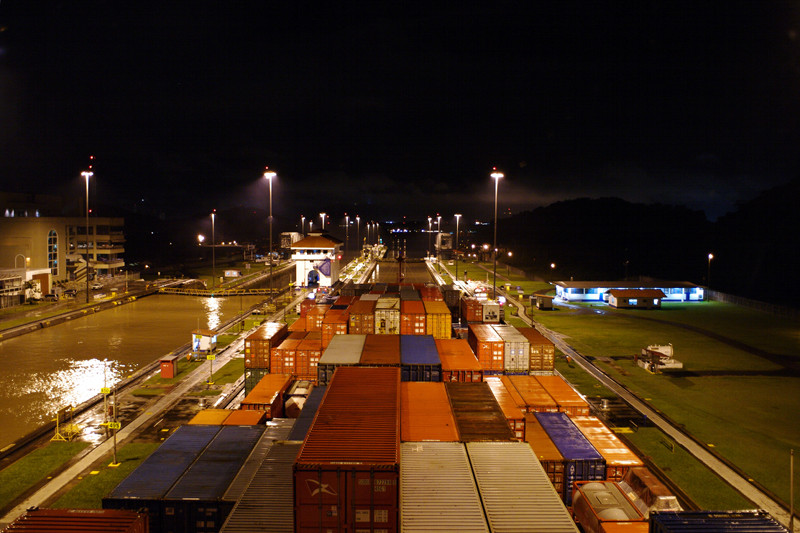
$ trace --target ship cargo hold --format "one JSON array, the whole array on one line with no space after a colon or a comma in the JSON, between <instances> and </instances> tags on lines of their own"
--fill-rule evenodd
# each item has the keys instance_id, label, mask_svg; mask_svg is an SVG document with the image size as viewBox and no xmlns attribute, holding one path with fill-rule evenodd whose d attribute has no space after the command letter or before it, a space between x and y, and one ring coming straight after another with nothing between
<instances>
[{"instance_id":1,"label":"ship cargo hold","mask_svg":"<svg viewBox=\"0 0 800 533\"><path fill-rule=\"evenodd\" d=\"M521 441L525 441L525 416L522 410L518 406L517 402L511 394L498 376L490 376L486 378L486 382L489 386L498 404L501 408L506 418L508 423L516 438Z\"/></svg>"},{"instance_id":2,"label":"ship cargo hold","mask_svg":"<svg viewBox=\"0 0 800 533\"><path fill-rule=\"evenodd\" d=\"M487 383L471 383L447 382L445 386L451 404L459 435L462 442L482 441L512 441L515 437L507 422L504 414L494 397Z\"/></svg>"},{"instance_id":3,"label":"ship cargo hold","mask_svg":"<svg viewBox=\"0 0 800 533\"><path fill-rule=\"evenodd\" d=\"M435 340L431 335L399 335L401 370L401 381L431 381L436 382L441 381L441 364Z\"/></svg>"},{"instance_id":4,"label":"ship cargo hold","mask_svg":"<svg viewBox=\"0 0 800 533\"><path fill-rule=\"evenodd\" d=\"M401 292L400 334L411 335L426 335L426 317L425 306L421 300L403 300Z\"/></svg>"},{"instance_id":5,"label":"ship cargo hold","mask_svg":"<svg viewBox=\"0 0 800 533\"><path fill-rule=\"evenodd\" d=\"M595 417L584 416L571 417L573 422L594 447L606 459L606 479L612 481L621 481L630 468L644 466L643 461L626 446L602 421Z\"/></svg>"},{"instance_id":6,"label":"ship cargo hold","mask_svg":"<svg viewBox=\"0 0 800 533\"><path fill-rule=\"evenodd\" d=\"M267 322L259 327L245 339L244 346L244 364L245 368L269 368L271 350L280 343L289 334L288 327L285 323L275 322Z\"/></svg>"},{"instance_id":7,"label":"ship cargo hold","mask_svg":"<svg viewBox=\"0 0 800 533\"><path fill-rule=\"evenodd\" d=\"M549 376L545 375L541 376L535 376L535 378L557 403L560 411L572 416L589 415L590 413L589 403L561 377L554 375Z\"/></svg>"},{"instance_id":8,"label":"ship cargo hold","mask_svg":"<svg viewBox=\"0 0 800 533\"><path fill-rule=\"evenodd\" d=\"M484 375L502 374L504 367L504 343L502 339L489 324L470 324L468 330L468 340L469 344L481 365L484 371Z\"/></svg>"},{"instance_id":9,"label":"ship cargo hold","mask_svg":"<svg viewBox=\"0 0 800 533\"><path fill-rule=\"evenodd\" d=\"M558 449L564 460L565 504L572 505L573 483L577 481L601 481L605 479L605 460L583 435L565 413L535 413L535 417Z\"/></svg>"},{"instance_id":10,"label":"ship cargo hold","mask_svg":"<svg viewBox=\"0 0 800 533\"><path fill-rule=\"evenodd\" d=\"M578 529L529 446L525 443L507 442L468 442L466 448L490 529L494 533L578 533Z\"/></svg>"},{"instance_id":11,"label":"ship cargo hold","mask_svg":"<svg viewBox=\"0 0 800 533\"><path fill-rule=\"evenodd\" d=\"M525 415L526 419L526 442L529 444L560 498L564 500L566 492L564 477L564 468L565 462L563 457L553 442L539 423L533 413Z\"/></svg>"},{"instance_id":12,"label":"ship cargo hold","mask_svg":"<svg viewBox=\"0 0 800 533\"><path fill-rule=\"evenodd\" d=\"M334 337L329 345L323 352L318 363L318 385L327 385L332 378L336 369L341 366L352 366L360 364L361 356L366 339L366 334L351 334L347 335L341 335Z\"/></svg>"},{"instance_id":13,"label":"ship cargo hold","mask_svg":"<svg viewBox=\"0 0 800 533\"><path fill-rule=\"evenodd\" d=\"M99 532L106 533L149 533L148 518L146 513L140 513L133 511L110 509L41 509L34 506L3 529L4 532L19 533Z\"/></svg>"},{"instance_id":14,"label":"ship cargo hold","mask_svg":"<svg viewBox=\"0 0 800 533\"><path fill-rule=\"evenodd\" d=\"M584 533L609 533L607 529L617 529L621 528L632 533L645 533L649 530L646 519L636 508L616 482L610 481L587 481L576 483L573 497L572 512L576 521L580 526Z\"/></svg>"},{"instance_id":15,"label":"ship cargo hold","mask_svg":"<svg viewBox=\"0 0 800 533\"><path fill-rule=\"evenodd\" d=\"M164 497L160 531L174 533L217 533L234 504L223 500L223 496L264 432L264 426L225 426L220 431Z\"/></svg>"},{"instance_id":16,"label":"ship cargo hold","mask_svg":"<svg viewBox=\"0 0 800 533\"><path fill-rule=\"evenodd\" d=\"M523 403L520 407L526 412L530 413L539 412L558 412L559 408L557 403L552 397L534 376L505 376L501 379L511 391L512 387L518 393L521 398Z\"/></svg>"},{"instance_id":17,"label":"ship cargo hold","mask_svg":"<svg viewBox=\"0 0 800 533\"><path fill-rule=\"evenodd\" d=\"M429 441L458 442L459 438L450 403L443 383L427 382L401 382L401 441Z\"/></svg>"},{"instance_id":18,"label":"ship cargo hold","mask_svg":"<svg viewBox=\"0 0 800 533\"><path fill-rule=\"evenodd\" d=\"M443 301L436 300L432 301L422 299L426 315L426 334L433 336L434 339L449 339L452 335L452 316L449 309Z\"/></svg>"},{"instance_id":19,"label":"ship cargo hold","mask_svg":"<svg viewBox=\"0 0 800 533\"><path fill-rule=\"evenodd\" d=\"M256 469L220 530L221 533L290 533L294 531L294 517L293 502L294 492L292 475L293 465L301 446L300 442L274 442L261 462L256 465Z\"/></svg>"},{"instance_id":20,"label":"ship cargo hold","mask_svg":"<svg viewBox=\"0 0 800 533\"><path fill-rule=\"evenodd\" d=\"M240 408L244 410L256 410L265 411L267 419L278 418L283 418L283 413L284 401L283 396L291 383L292 377L290 374L268 374L262 378L249 394L242 400Z\"/></svg>"},{"instance_id":21,"label":"ship cargo hold","mask_svg":"<svg viewBox=\"0 0 800 533\"><path fill-rule=\"evenodd\" d=\"M488 533L489 530L464 444L455 442L409 442L401 444L400 482L400 530L404 533L450 532L455 533ZM429 386L435 384L404 384Z\"/></svg>"},{"instance_id":22,"label":"ship cargo hold","mask_svg":"<svg viewBox=\"0 0 800 533\"><path fill-rule=\"evenodd\" d=\"M483 370L475 355L469 345L467 339L436 339L436 344L442 367L442 381L469 382L480 382L484 380Z\"/></svg>"},{"instance_id":23,"label":"ship cargo hold","mask_svg":"<svg viewBox=\"0 0 800 533\"><path fill-rule=\"evenodd\" d=\"M388 533L396 533L398 529L400 418L400 369L388 367L361 368L355 367L340 367L336 371L320 408L294 465L295 508L295 532L307 533L331 530L335 531L382 530Z\"/></svg>"}]
</instances>

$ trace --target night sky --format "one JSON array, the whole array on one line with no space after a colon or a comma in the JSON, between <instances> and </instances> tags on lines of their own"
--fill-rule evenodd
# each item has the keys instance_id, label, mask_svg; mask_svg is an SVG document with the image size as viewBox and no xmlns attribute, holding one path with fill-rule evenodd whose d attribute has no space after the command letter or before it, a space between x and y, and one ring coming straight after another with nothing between
<instances>
[{"instance_id":1,"label":"night sky","mask_svg":"<svg viewBox=\"0 0 800 533\"><path fill-rule=\"evenodd\" d=\"M280 174L274 188L276 216L285 218L324 211L378 218L460 213L489 219L494 189L488 174L495 165L507 174L500 187L500 206L516 212L570 198L611 196L637 202L677 204L704 211L712 221L763 190L796 177L800 163L800 8L797 3L756 1L457 2L446 8L421 4L268 2L0 1L0 174L3 190L81 194L80 172L95 154L93 200L123 211L138 202L169 214L207 212L212 208L266 207L265 164Z\"/></svg>"}]
</instances>

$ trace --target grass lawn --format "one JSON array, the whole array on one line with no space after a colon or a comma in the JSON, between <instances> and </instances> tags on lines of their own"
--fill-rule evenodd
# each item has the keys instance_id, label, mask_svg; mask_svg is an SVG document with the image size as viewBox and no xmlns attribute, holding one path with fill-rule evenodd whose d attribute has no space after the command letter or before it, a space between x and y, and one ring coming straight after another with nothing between
<instances>
[{"instance_id":1,"label":"grass lawn","mask_svg":"<svg viewBox=\"0 0 800 533\"><path fill-rule=\"evenodd\" d=\"M75 441L73 442L51 442L46 446L38 449L0 471L0 509L4 509L16 498L21 494L46 478L54 471L88 446L86 442Z\"/></svg>"},{"instance_id":2,"label":"grass lawn","mask_svg":"<svg viewBox=\"0 0 800 533\"><path fill-rule=\"evenodd\" d=\"M234 382L244 375L244 360L240 357L232 358L232 359L221 368L213 373L213 380L215 384L222 385Z\"/></svg>"},{"instance_id":3,"label":"grass lawn","mask_svg":"<svg viewBox=\"0 0 800 533\"><path fill-rule=\"evenodd\" d=\"M100 465L95 465L93 470L79 478L78 484L51 504L50 508L65 509L69 508L78 509L98 509L102 508L101 500L148 457L155 449L159 447L160 443L130 443L118 449L117 458L119 466L115 467L108 467L114 456L110 454L102 459Z\"/></svg>"},{"instance_id":4,"label":"grass lawn","mask_svg":"<svg viewBox=\"0 0 800 533\"><path fill-rule=\"evenodd\" d=\"M178 362L178 375L174 378L163 378L158 375L153 376L144 382L143 386L134 390L132 394L136 396L155 396L160 395L168 391L184 377L196 369L203 362L198 360L187 361L185 358L180 358Z\"/></svg>"},{"instance_id":5,"label":"grass lawn","mask_svg":"<svg viewBox=\"0 0 800 533\"><path fill-rule=\"evenodd\" d=\"M595 364L678 423L703 442L713 445L713 449L785 501L789 499L788 461L790 448L800 449L800 425L796 423L800 408L800 377L792 371L798 358L797 325L785 319L718 302L670 305L660 311L632 311L605 313L606 306L583 306L577 311L561 307L558 311L535 312L535 319L551 329L565 335L568 343L582 353L595 358ZM636 366L632 356L647 345L673 343L676 358L684 363L684 371L653 375ZM778 357L761 357L702 334L683 328L681 323L707 329L740 342L772 352ZM654 321L649 319L665 320L679 325ZM799 493L795 499L795 506L800 505ZM800 476L796 472L795 483L800 483Z\"/></svg>"}]
</instances>

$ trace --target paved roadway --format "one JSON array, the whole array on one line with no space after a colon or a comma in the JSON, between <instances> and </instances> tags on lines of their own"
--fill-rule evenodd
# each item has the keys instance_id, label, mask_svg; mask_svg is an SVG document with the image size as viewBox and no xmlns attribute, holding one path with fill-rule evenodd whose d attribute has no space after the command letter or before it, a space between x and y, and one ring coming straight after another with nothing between
<instances>
[{"instance_id":1,"label":"paved roadway","mask_svg":"<svg viewBox=\"0 0 800 533\"><path fill-rule=\"evenodd\" d=\"M660 412L654 409L625 388L615 380L604 373L566 343L560 335L536 323L537 328L565 354L570 356L577 364L651 421L656 426L747 498L760 508L765 510L777 520L788 527L789 523L789 512L740 473L730 467L685 432L661 416ZM506 297L508 302L518 308L518 317L532 327L535 323L525 314L523 304L516 298L508 294L498 286L498 293ZM505 278L498 274L498 278Z\"/></svg>"}]
</instances>

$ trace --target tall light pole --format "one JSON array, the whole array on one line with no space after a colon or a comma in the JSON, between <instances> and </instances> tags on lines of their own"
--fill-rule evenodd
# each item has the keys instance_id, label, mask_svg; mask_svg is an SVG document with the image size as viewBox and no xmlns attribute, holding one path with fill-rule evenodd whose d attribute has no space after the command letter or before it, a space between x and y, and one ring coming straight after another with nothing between
<instances>
[{"instance_id":1,"label":"tall light pole","mask_svg":"<svg viewBox=\"0 0 800 533\"><path fill-rule=\"evenodd\" d=\"M707 282L707 286L710 291L710 276L711 262L714 257L713 253L709 253L707 257L708 259L708 263Z\"/></svg>"},{"instance_id":2,"label":"tall light pole","mask_svg":"<svg viewBox=\"0 0 800 533\"><path fill-rule=\"evenodd\" d=\"M215 208L211 214L212 230L212 292L215 287L216 278L215 267Z\"/></svg>"},{"instance_id":3,"label":"tall light pole","mask_svg":"<svg viewBox=\"0 0 800 533\"><path fill-rule=\"evenodd\" d=\"M322 226L321 227L321 231L325 231L325 221L326 213L324 212L320 213L320 214Z\"/></svg>"},{"instance_id":4,"label":"tall light pole","mask_svg":"<svg viewBox=\"0 0 800 533\"><path fill-rule=\"evenodd\" d=\"M456 245L455 252L455 280L458 281L458 272L459 238L459 221L462 214L455 214L456 220L456 240L455 247Z\"/></svg>"},{"instance_id":5,"label":"tall light pole","mask_svg":"<svg viewBox=\"0 0 800 533\"><path fill-rule=\"evenodd\" d=\"M305 226L304 222L305 220L305 216L303 215L301 215L301 235L304 236L304 230Z\"/></svg>"},{"instance_id":6,"label":"tall light pole","mask_svg":"<svg viewBox=\"0 0 800 533\"><path fill-rule=\"evenodd\" d=\"M376 244L379 244L380 239L379 234L380 223L376 222L376 235L375 233Z\"/></svg>"},{"instance_id":7,"label":"tall light pole","mask_svg":"<svg viewBox=\"0 0 800 533\"><path fill-rule=\"evenodd\" d=\"M311 219L309 219L309 233L312 233L313 229L313 220Z\"/></svg>"},{"instance_id":8,"label":"tall light pole","mask_svg":"<svg viewBox=\"0 0 800 533\"><path fill-rule=\"evenodd\" d=\"M359 257L361 256L361 251L364 249L360 240L360 216L356 214L357 228L357 238Z\"/></svg>"},{"instance_id":9,"label":"tall light pole","mask_svg":"<svg viewBox=\"0 0 800 533\"><path fill-rule=\"evenodd\" d=\"M278 175L273 171L271 171L265 166L264 178L268 180L269 184L269 243L268 258L270 269L269 284L270 294L272 293L273 275L273 259L272 255L273 249L273 225L272 202L272 180Z\"/></svg>"},{"instance_id":10,"label":"tall light pole","mask_svg":"<svg viewBox=\"0 0 800 533\"><path fill-rule=\"evenodd\" d=\"M432 217L428 216L428 246L427 255L430 256L431 240L431 231L432 231L431 227Z\"/></svg>"},{"instance_id":11,"label":"tall light pole","mask_svg":"<svg viewBox=\"0 0 800 533\"><path fill-rule=\"evenodd\" d=\"M85 213L85 239L86 251L85 255L86 265L86 303L89 304L89 294L90 290L89 285L89 274L90 276L89 260L89 183L90 179L93 175L93 171L85 171L80 174L85 178L86 187L85 188L86 192Z\"/></svg>"},{"instance_id":12,"label":"tall light pole","mask_svg":"<svg viewBox=\"0 0 800 533\"><path fill-rule=\"evenodd\" d=\"M345 252L345 257L346 255L348 250L349 234L349 217L345 212L346 231Z\"/></svg>"},{"instance_id":13,"label":"tall light pole","mask_svg":"<svg viewBox=\"0 0 800 533\"><path fill-rule=\"evenodd\" d=\"M494 227L493 260L493 298L497 299L496 290L496 272L497 250L497 216L498 194L498 188L499 180L505 176L502 172L497 171L495 167L490 175L495 181L494 213Z\"/></svg>"},{"instance_id":14,"label":"tall light pole","mask_svg":"<svg viewBox=\"0 0 800 533\"><path fill-rule=\"evenodd\" d=\"M437 254L437 260L441 259L440 258L441 250L441 217L437 212L437 235L438 245L436 248Z\"/></svg>"}]
</instances>

